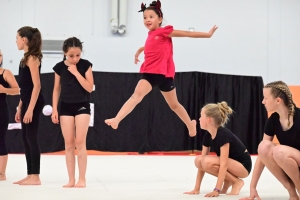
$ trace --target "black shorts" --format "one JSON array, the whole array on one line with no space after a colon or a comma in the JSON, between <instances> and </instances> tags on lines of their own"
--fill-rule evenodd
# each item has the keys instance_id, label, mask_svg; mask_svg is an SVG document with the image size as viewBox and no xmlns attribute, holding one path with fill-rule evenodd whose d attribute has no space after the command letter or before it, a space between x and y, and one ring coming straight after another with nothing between
<instances>
[{"instance_id":1,"label":"black shorts","mask_svg":"<svg viewBox=\"0 0 300 200\"><path fill-rule=\"evenodd\" d=\"M252 167L252 162L251 157L248 151L246 152L244 152L239 158L237 161L241 163L246 169L248 172L248 174L250 174Z\"/></svg>"},{"instance_id":2,"label":"black shorts","mask_svg":"<svg viewBox=\"0 0 300 200\"><path fill-rule=\"evenodd\" d=\"M164 75L160 74L143 73L141 76L141 79L145 79L146 80L151 84L152 88L156 86L158 86L161 91L166 92L173 91L171 90L175 89L175 83L173 78L171 77L165 77Z\"/></svg>"},{"instance_id":3,"label":"black shorts","mask_svg":"<svg viewBox=\"0 0 300 200\"><path fill-rule=\"evenodd\" d=\"M90 116L90 106L89 102L73 103L69 103L61 102L60 107L60 116L74 116L82 114L89 114Z\"/></svg>"}]
</instances>

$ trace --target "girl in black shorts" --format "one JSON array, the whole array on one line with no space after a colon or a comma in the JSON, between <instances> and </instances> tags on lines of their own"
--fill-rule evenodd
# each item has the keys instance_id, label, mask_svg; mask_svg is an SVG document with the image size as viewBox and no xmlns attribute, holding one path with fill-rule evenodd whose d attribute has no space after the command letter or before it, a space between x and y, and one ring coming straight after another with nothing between
<instances>
[{"instance_id":1,"label":"girl in black shorts","mask_svg":"<svg viewBox=\"0 0 300 200\"><path fill-rule=\"evenodd\" d=\"M158 0L156 1L152 1L148 7L142 3L140 12L143 12L144 25L149 30L147 39L144 46L138 49L135 56L135 64L139 63L138 56L144 51L145 58L143 63L140 68L141 78L137 84L133 93L131 96L121 108L115 117L105 120L106 124L114 129L118 128L119 124L143 99L154 87L158 87L167 103L171 109L185 124L191 137L196 136L196 120L191 120L185 108L178 101L174 80L175 76L175 65L173 59L173 46L172 37L179 37L202 38L211 38L218 27L214 26L209 32L195 32L176 30L170 25L162 27L161 25L163 20L163 13L161 7L161 2Z\"/></svg>"},{"instance_id":2,"label":"girl in black shorts","mask_svg":"<svg viewBox=\"0 0 300 200\"><path fill-rule=\"evenodd\" d=\"M215 176L218 178L215 187L212 192L205 195L207 197L216 197L220 194L225 194L231 185L233 190L227 195L238 195L245 182L240 179L248 176L251 172L252 164L251 158L244 144L228 129L223 127L226 123L230 114L232 114L232 110L225 101L217 104L208 104L202 108L201 112L200 123L201 128L207 131L203 139L202 155L196 157L195 164L198 169L198 173L194 190L190 192L185 192L185 194L200 194L200 186L205 173L205 172ZM218 156L209 156L210 148L211 146L217 155Z\"/></svg>"},{"instance_id":3,"label":"girl in black shorts","mask_svg":"<svg viewBox=\"0 0 300 200\"><path fill-rule=\"evenodd\" d=\"M69 178L68 184L64 185L65 188L75 187L80 188L86 187L86 181L85 176L87 163L86 138L90 120L90 106L89 102L90 98L90 94L93 90L94 83L92 71L92 64L87 60L81 59L82 46L82 42L75 37L65 40L63 46L64 60L56 64L53 69L55 72L55 79L53 93L53 107L52 122L58 124L60 119L60 121L62 132L65 142L66 161ZM79 178L77 183L75 185L75 147L78 152L78 157ZM58 117L58 104L59 98L61 102L60 107L60 118Z\"/></svg>"}]
</instances>

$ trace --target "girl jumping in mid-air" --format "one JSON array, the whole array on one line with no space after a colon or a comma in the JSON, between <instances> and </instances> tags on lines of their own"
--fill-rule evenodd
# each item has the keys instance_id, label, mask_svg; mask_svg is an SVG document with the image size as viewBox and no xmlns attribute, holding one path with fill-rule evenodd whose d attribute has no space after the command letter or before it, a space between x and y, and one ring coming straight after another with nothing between
<instances>
[{"instance_id":1,"label":"girl jumping in mid-air","mask_svg":"<svg viewBox=\"0 0 300 200\"><path fill-rule=\"evenodd\" d=\"M106 119L105 123L115 129L117 129L120 122L134 109L137 104L141 102L144 97L151 91L153 87L158 86L170 108L176 113L185 124L187 126L190 136L196 136L196 120L191 120L183 106L178 101L174 82L175 72L175 68L173 60L173 52L172 37L210 38L218 27L214 26L209 32L193 32L177 30L174 30L172 26L161 27L163 16L161 9L161 4L159 0L151 3L149 7L143 4L140 12L143 12L144 24L149 31L145 46L140 48L135 55L135 63L137 63L139 54L144 50L145 56L145 60L140 69L141 78L137 85L133 94L127 101L115 117L110 119Z\"/></svg>"}]
</instances>

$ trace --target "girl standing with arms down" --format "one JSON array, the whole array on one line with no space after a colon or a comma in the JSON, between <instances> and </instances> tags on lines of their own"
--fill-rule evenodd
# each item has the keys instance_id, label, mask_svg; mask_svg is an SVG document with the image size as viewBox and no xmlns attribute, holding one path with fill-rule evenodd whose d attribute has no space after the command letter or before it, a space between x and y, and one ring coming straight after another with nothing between
<instances>
[{"instance_id":1,"label":"girl standing with arms down","mask_svg":"<svg viewBox=\"0 0 300 200\"><path fill-rule=\"evenodd\" d=\"M81 59L82 47L82 42L76 37L65 39L63 46L64 60L56 64L53 69L55 72L55 77L53 93L53 106L52 121L57 124L60 123L65 143L66 162L69 178L69 183L62 187L69 188L73 187L80 188L86 187L86 180L85 178L87 162L86 139L90 118L90 106L89 102L90 98L90 94L93 90L94 83L92 71L92 64L87 60ZM77 183L75 185L75 147L78 152L78 158L79 178ZM58 102L60 98L60 111L58 114Z\"/></svg>"},{"instance_id":2,"label":"girl standing with arms down","mask_svg":"<svg viewBox=\"0 0 300 200\"><path fill-rule=\"evenodd\" d=\"M8 127L9 121L9 114L8 105L6 100L6 96L9 95L18 95L20 92L17 82L13 74L9 70L5 69L2 67L3 59L3 55L0 49L0 109L0 162L0 181L2 180L6 180L6 174L5 174L7 163L8 157L8 153L6 143L6 135Z\"/></svg>"},{"instance_id":3,"label":"girl standing with arms down","mask_svg":"<svg viewBox=\"0 0 300 200\"><path fill-rule=\"evenodd\" d=\"M41 61L43 56L41 51L42 43L41 32L36 28L26 26L19 29L16 38L17 48L24 51L24 56L20 62L19 73L19 82L21 98L17 110L15 117L16 122L22 123L22 138L24 146L27 165L27 177L19 181L15 182L15 184L26 185L40 185L41 183L39 175L40 173L40 161L41 155L38 140L38 136L39 118L45 102L42 94L41 87L40 77Z\"/></svg>"},{"instance_id":4,"label":"girl standing with arms down","mask_svg":"<svg viewBox=\"0 0 300 200\"><path fill-rule=\"evenodd\" d=\"M245 178L250 174L252 166L251 157L243 143L228 129L223 127L228 120L228 118L233 112L226 102L222 102L217 104L208 104L202 108L201 112L200 123L201 128L207 131L203 139L202 154L195 159L195 164L198 169L196 182L194 190L190 192L185 192L185 194L200 194L200 186L205 173L208 173L218 178L216 185L212 192L205 195L205 197L216 197L220 194L226 194L230 186L232 186L232 191L227 195L238 195L245 182L240 178ZM217 156L209 156L210 146L216 152Z\"/></svg>"},{"instance_id":5,"label":"girl standing with arms down","mask_svg":"<svg viewBox=\"0 0 300 200\"><path fill-rule=\"evenodd\" d=\"M159 0L151 3L146 9L146 5L142 4L142 8L140 12L143 12L145 27L149 30L147 39L144 47L141 47L137 52L135 56L135 63L137 63L139 54L143 51L145 52L145 60L140 69L141 78L136 87L134 92L114 118L106 119L105 123L115 129L117 129L120 122L134 109L137 104L141 102L144 97L151 91L153 87L158 86L166 101L170 107L180 118L185 124L188 129L190 136L196 136L196 120L191 120L183 106L178 101L174 82L175 72L175 68L173 60L173 52L172 37L210 38L218 27L214 26L209 32L194 32L174 30L172 26L161 27L163 16L161 9L161 4Z\"/></svg>"}]
</instances>

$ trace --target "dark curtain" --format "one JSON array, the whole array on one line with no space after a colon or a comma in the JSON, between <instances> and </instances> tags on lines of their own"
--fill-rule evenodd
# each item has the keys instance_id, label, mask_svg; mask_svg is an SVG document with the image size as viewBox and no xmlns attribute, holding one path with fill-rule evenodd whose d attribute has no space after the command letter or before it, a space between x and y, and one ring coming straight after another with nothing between
<instances>
[{"instance_id":1,"label":"dark curtain","mask_svg":"<svg viewBox=\"0 0 300 200\"><path fill-rule=\"evenodd\" d=\"M201 107L208 103L213 103L225 101L232 107L235 112L226 126L236 134L246 146L250 153L257 153L257 147L263 135L263 127L267 118L267 114L261 102L263 98L262 92L263 82L261 77L239 76L214 74L197 72L188 72L176 73L175 81L178 100L185 108L192 119L196 119L197 123L197 136L193 138L189 137L187 129L184 124L174 112L169 107L158 88L154 88L119 125L117 130L112 129L104 123L105 119L114 117L122 106L128 99L134 91L136 85L140 78L140 74L136 73L120 73L94 72L95 90L92 94L92 98L91 103L94 103L94 126L89 128L87 139L87 149L94 150L120 152L134 152L169 151L202 150L202 139L205 132L200 129L198 121ZM39 130L39 139L42 152L52 152L64 149L64 142L59 125L54 125L51 121L51 117L42 114ZM23 145L21 139L21 130L9 130L7 136L8 148L10 153L19 153L23 152ZM54 74L52 73L41 74L42 90L46 100L46 104L51 106ZM19 100L19 96L10 96L8 99L11 114L10 122L14 124L14 115Z\"/></svg>"}]
</instances>

